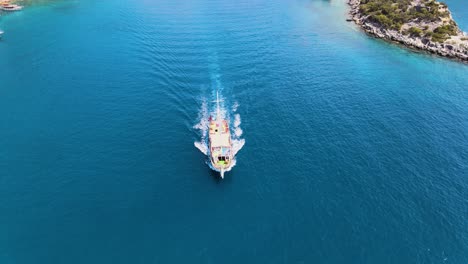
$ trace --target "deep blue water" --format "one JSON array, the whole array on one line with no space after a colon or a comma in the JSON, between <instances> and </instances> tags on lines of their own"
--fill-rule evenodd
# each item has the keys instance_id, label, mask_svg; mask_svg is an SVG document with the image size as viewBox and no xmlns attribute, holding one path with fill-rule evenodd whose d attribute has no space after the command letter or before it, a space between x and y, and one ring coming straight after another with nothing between
<instances>
[{"instance_id":1,"label":"deep blue water","mask_svg":"<svg viewBox=\"0 0 468 264\"><path fill-rule=\"evenodd\" d=\"M0 47L0 263L10 264L49 263L265 263L468 263L468 65L414 52L368 37L344 19L347 9L344 1L266 0L214 1L78 0L39 5L0 18L0 27L6 32ZM237 156L237 164L222 182L208 167L205 156L193 145L203 136L195 127L202 117L204 103L210 104L216 89L221 89L229 116L240 115L245 144ZM468 32L468 7L464 1L447 0L460 26Z\"/></svg>"}]
</instances>

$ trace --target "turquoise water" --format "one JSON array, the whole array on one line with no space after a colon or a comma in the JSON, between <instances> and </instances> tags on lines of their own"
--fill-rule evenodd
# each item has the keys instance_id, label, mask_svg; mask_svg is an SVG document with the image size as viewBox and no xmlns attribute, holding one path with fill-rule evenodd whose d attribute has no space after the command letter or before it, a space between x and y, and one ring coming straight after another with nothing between
<instances>
[{"instance_id":1,"label":"turquoise water","mask_svg":"<svg viewBox=\"0 0 468 264\"><path fill-rule=\"evenodd\" d=\"M0 263L404 263L468 263L468 65L406 50L366 36L345 20L346 6L343 1L253 1L197 0L193 1L79 0L32 6L22 12L0 17L0 27L6 32L0 47ZM222 92L224 110L243 145L236 156L237 163L222 182L206 163L207 157L193 145L203 146L203 119L211 110L216 89ZM460 1L447 0L461 27L468 31L468 6Z\"/></svg>"}]
</instances>

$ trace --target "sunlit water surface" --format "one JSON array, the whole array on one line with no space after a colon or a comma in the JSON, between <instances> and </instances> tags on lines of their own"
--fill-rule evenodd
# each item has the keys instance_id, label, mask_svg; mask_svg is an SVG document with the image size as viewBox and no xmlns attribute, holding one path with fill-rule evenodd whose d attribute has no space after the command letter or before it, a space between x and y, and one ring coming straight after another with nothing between
<instances>
[{"instance_id":1,"label":"sunlit water surface","mask_svg":"<svg viewBox=\"0 0 468 264\"><path fill-rule=\"evenodd\" d=\"M0 27L6 32L0 48L0 263L11 264L49 263L379 263L468 263L468 66L428 55L415 53L367 36L345 20L347 8L343 1L263 0L216 1L74 0L35 5L0 18ZM236 157L237 163L222 182L206 163L207 158L193 143L203 143L203 130L199 125L211 110L216 90L222 91L224 109L243 144ZM464 1L447 0L460 26L468 31L468 7Z\"/></svg>"}]
</instances>

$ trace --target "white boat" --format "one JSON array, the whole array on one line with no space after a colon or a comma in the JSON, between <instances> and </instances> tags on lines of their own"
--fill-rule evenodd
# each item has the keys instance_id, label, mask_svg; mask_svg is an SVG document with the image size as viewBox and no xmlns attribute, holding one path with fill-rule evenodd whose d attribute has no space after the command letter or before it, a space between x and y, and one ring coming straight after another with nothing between
<instances>
[{"instance_id":1,"label":"white boat","mask_svg":"<svg viewBox=\"0 0 468 264\"><path fill-rule=\"evenodd\" d=\"M1 6L0 4L0 9L4 11L18 11L23 9L23 6L18 5L14 4L2 4Z\"/></svg>"},{"instance_id":2,"label":"white boat","mask_svg":"<svg viewBox=\"0 0 468 264\"><path fill-rule=\"evenodd\" d=\"M209 122L209 146L210 160L213 167L220 172L221 178L224 178L224 172L230 168L232 160L232 147L230 131L228 121L222 118L221 113L220 107L219 103L221 102L217 93L217 100L215 101L217 104L217 110L215 118L210 117Z\"/></svg>"},{"instance_id":3,"label":"white boat","mask_svg":"<svg viewBox=\"0 0 468 264\"><path fill-rule=\"evenodd\" d=\"M0 39L1 39L4 33L4 31L0 30Z\"/></svg>"}]
</instances>

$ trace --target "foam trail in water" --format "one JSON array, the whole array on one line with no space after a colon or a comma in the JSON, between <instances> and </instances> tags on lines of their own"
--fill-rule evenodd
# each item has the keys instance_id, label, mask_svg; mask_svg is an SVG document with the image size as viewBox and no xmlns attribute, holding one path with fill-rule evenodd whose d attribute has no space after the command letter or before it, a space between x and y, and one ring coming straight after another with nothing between
<instances>
[{"instance_id":1,"label":"foam trail in water","mask_svg":"<svg viewBox=\"0 0 468 264\"><path fill-rule=\"evenodd\" d=\"M234 117L234 127L233 125L234 131L234 135L238 138L240 138L242 135L243 131L240 127L241 121L240 116L239 114L235 114Z\"/></svg>"},{"instance_id":2,"label":"foam trail in water","mask_svg":"<svg viewBox=\"0 0 468 264\"><path fill-rule=\"evenodd\" d=\"M231 109L233 113L237 112L238 106L239 108L239 103L238 102L234 102L234 103Z\"/></svg>"},{"instance_id":3,"label":"foam trail in water","mask_svg":"<svg viewBox=\"0 0 468 264\"><path fill-rule=\"evenodd\" d=\"M208 117L209 119L209 114L206 100L202 100L201 108L198 115L199 122L195 125L194 124L194 128L200 131L201 136L200 141L198 141L194 142L195 147L197 147L203 154L208 155L208 147L207 136L209 124Z\"/></svg>"},{"instance_id":4,"label":"foam trail in water","mask_svg":"<svg viewBox=\"0 0 468 264\"><path fill-rule=\"evenodd\" d=\"M233 132L234 132L232 137L233 149L233 155L236 155L244 145L245 144L245 140L241 138L243 131L240 126L241 124L241 119L240 114L236 113L234 113L234 121L232 126ZM236 111L239 105L236 101L232 109Z\"/></svg>"},{"instance_id":5,"label":"foam trail in water","mask_svg":"<svg viewBox=\"0 0 468 264\"><path fill-rule=\"evenodd\" d=\"M197 142L194 142L195 147L200 150L203 154L208 155L208 150L207 145L202 142L201 142L195 141Z\"/></svg>"}]
</instances>

